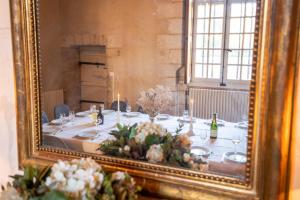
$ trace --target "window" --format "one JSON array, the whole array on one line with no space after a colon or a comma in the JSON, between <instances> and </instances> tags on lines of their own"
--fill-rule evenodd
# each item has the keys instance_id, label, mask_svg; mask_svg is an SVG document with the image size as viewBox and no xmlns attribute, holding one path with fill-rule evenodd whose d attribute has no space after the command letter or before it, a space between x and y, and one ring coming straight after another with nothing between
<instances>
[{"instance_id":1,"label":"window","mask_svg":"<svg viewBox=\"0 0 300 200\"><path fill-rule=\"evenodd\" d=\"M192 74L192 82L202 85L210 86L241 85L247 86L251 78L254 38L256 7L256 0L195 0L194 9L193 36Z\"/></svg>"}]
</instances>

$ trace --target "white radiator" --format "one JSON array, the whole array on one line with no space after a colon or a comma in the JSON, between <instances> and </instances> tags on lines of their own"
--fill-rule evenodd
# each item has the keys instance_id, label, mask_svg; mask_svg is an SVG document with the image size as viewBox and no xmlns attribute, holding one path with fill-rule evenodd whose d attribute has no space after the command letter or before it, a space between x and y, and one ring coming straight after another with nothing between
<instances>
[{"instance_id":1,"label":"white radiator","mask_svg":"<svg viewBox=\"0 0 300 200\"><path fill-rule=\"evenodd\" d=\"M218 118L221 119L232 122L237 122L242 120L243 116L248 116L249 100L249 92L245 91L220 90L213 89L190 88L189 93L190 91L190 97L194 99L194 108L193 110L194 116L205 119L212 119L212 113L218 113Z\"/></svg>"},{"instance_id":2,"label":"white radiator","mask_svg":"<svg viewBox=\"0 0 300 200\"><path fill-rule=\"evenodd\" d=\"M57 105L63 104L64 102L64 98L63 89L58 89L60 90L53 90L44 92L42 98L42 111L45 111L49 119L50 120L54 119L54 107Z\"/></svg>"}]
</instances>

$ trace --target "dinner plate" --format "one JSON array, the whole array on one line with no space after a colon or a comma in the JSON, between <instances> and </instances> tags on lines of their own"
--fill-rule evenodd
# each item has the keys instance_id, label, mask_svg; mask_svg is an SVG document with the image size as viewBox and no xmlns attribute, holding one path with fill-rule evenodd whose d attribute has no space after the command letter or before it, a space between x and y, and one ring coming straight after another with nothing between
<instances>
[{"instance_id":1,"label":"dinner plate","mask_svg":"<svg viewBox=\"0 0 300 200\"><path fill-rule=\"evenodd\" d=\"M210 150L208 148L200 146L194 146L192 147L191 148L191 153L197 156L208 157L210 154Z\"/></svg>"},{"instance_id":2,"label":"dinner plate","mask_svg":"<svg viewBox=\"0 0 300 200\"><path fill-rule=\"evenodd\" d=\"M248 122L239 122L235 127L242 129L248 129Z\"/></svg>"},{"instance_id":3,"label":"dinner plate","mask_svg":"<svg viewBox=\"0 0 300 200\"><path fill-rule=\"evenodd\" d=\"M44 135L45 134L51 134L56 132L58 130L56 128L50 127L43 127L42 131Z\"/></svg>"},{"instance_id":4,"label":"dinner plate","mask_svg":"<svg viewBox=\"0 0 300 200\"><path fill-rule=\"evenodd\" d=\"M156 119L159 120L166 120L170 118L170 115L168 114L160 114L156 116Z\"/></svg>"},{"instance_id":5,"label":"dinner plate","mask_svg":"<svg viewBox=\"0 0 300 200\"><path fill-rule=\"evenodd\" d=\"M88 111L83 111L85 112L80 112L76 113L76 116L79 117L84 117L88 116L90 112Z\"/></svg>"},{"instance_id":6,"label":"dinner plate","mask_svg":"<svg viewBox=\"0 0 300 200\"><path fill-rule=\"evenodd\" d=\"M221 127L225 126L225 121L221 120L217 120L217 125ZM211 126L211 120L208 120L203 123L209 126Z\"/></svg>"},{"instance_id":7,"label":"dinner plate","mask_svg":"<svg viewBox=\"0 0 300 200\"><path fill-rule=\"evenodd\" d=\"M97 132L95 131L85 131L87 132L82 132L73 137L75 138L83 140L87 140L92 139L97 135Z\"/></svg>"},{"instance_id":8,"label":"dinner plate","mask_svg":"<svg viewBox=\"0 0 300 200\"><path fill-rule=\"evenodd\" d=\"M245 154L241 152L228 152L223 154L225 155L223 157L225 162L226 161L237 163L242 163L240 164L246 163L247 159L246 154Z\"/></svg>"},{"instance_id":9,"label":"dinner plate","mask_svg":"<svg viewBox=\"0 0 300 200\"><path fill-rule=\"evenodd\" d=\"M125 115L123 116L130 117L135 117L139 116L140 113L138 112L128 112L123 114Z\"/></svg>"},{"instance_id":10,"label":"dinner plate","mask_svg":"<svg viewBox=\"0 0 300 200\"><path fill-rule=\"evenodd\" d=\"M184 123L188 123L197 121L196 120L196 118L192 118L192 119L189 117L184 117L186 118L181 117L177 119L179 120L177 121Z\"/></svg>"},{"instance_id":11,"label":"dinner plate","mask_svg":"<svg viewBox=\"0 0 300 200\"><path fill-rule=\"evenodd\" d=\"M102 113L104 115L109 114L115 112L114 110L103 110Z\"/></svg>"},{"instance_id":12,"label":"dinner plate","mask_svg":"<svg viewBox=\"0 0 300 200\"><path fill-rule=\"evenodd\" d=\"M55 126L61 125L61 120L59 119L55 119L53 120L48 124L51 125L57 125Z\"/></svg>"}]
</instances>

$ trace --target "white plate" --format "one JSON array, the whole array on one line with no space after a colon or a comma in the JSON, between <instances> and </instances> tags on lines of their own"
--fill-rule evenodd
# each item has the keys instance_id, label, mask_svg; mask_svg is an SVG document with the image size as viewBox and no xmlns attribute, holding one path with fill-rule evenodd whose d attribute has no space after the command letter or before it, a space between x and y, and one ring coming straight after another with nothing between
<instances>
[{"instance_id":1,"label":"white plate","mask_svg":"<svg viewBox=\"0 0 300 200\"><path fill-rule=\"evenodd\" d=\"M76 113L76 116L79 117L83 117L88 116L90 112L88 111L83 111L85 112L80 112Z\"/></svg>"},{"instance_id":2,"label":"white plate","mask_svg":"<svg viewBox=\"0 0 300 200\"><path fill-rule=\"evenodd\" d=\"M248 123L246 122L240 122L235 126L238 128L244 129L248 129Z\"/></svg>"},{"instance_id":3,"label":"white plate","mask_svg":"<svg viewBox=\"0 0 300 200\"><path fill-rule=\"evenodd\" d=\"M233 152L226 152L228 153L224 153L224 160L227 161L237 163L242 163L240 164L246 163L247 159L246 154L245 154L241 152L237 152L236 154Z\"/></svg>"},{"instance_id":4,"label":"white plate","mask_svg":"<svg viewBox=\"0 0 300 200\"><path fill-rule=\"evenodd\" d=\"M73 137L75 138L85 140L91 139L95 137L97 135L96 131L85 131L87 132L82 132L78 134L75 136Z\"/></svg>"},{"instance_id":5,"label":"white plate","mask_svg":"<svg viewBox=\"0 0 300 200\"><path fill-rule=\"evenodd\" d=\"M222 120L217 120L217 125L221 127L225 126L225 122ZM208 120L203 123L209 126L211 126L211 120Z\"/></svg>"},{"instance_id":6,"label":"white plate","mask_svg":"<svg viewBox=\"0 0 300 200\"><path fill-rule=\"evenodd\" d=\"M104 115L109 114L115 112L114 110L103 110L102 113Z\"/></svg>"},{"instance_id":7,"label":"white plate","mask_svg":"<svg viewBox=\"0 0 300 200\"><path fill-rule=\"evenodd\" d=\"M45 134L51 134L56 132L58 130L52 127L46 127L48 126L44 127L43 126L42 132Z\"/></svg>"},{"instance_id":8,"label":"white plate","mask_svg":"<svg viewBox=\"0 0 300 200\"><path fill-rule=\"evenodd\" d=\"M197 156L208 157L210 154L210 150L208 148L200 146L195 146L191 147L191 153L192 153Z\"/></svg>"},{"instance_id":9,"label":"white plate","mask_svg":"<svg viewBox=\"0 0 300 200\"><path fill-rule=\"evenodd\" d=\"M179 120L177 121L184 123L190 123L191 122L191 118L189 117L185 118L181 117L177 119ZM192 118L192 122L195 122L196 120L196 118Z\"/></svg>"},{"instance_id":10,"label":"white plate","mask_svg":"<svg viewBox=\"0 0 300 200\"><path fill-rule=\"evenodd\" d=\"M48 124L53 125L61 125L61 120L59 119L55 119L53 120Z\"/></svg>"},{"instance_id":11,"label":"white plate","mask_svg":"<svg viewBox=\"0 0 300 200\"><path fill-rule=\"evenodd\" d=\"M129 113L124 113L124 116L129 117L135 117L139 116L140 113L138 112L127 112Z\"/></svg>"},{"instance_id":12,"label":"white plate","mask_svg":"<svg viewBox=\"0 0 300 200\"><path fill-rule=\"evenodd\" d=\"M159 120L166 120L170 118L170 115L166 114L160 114L156 116L156 119Z\"/></svg>"}]
</instances>

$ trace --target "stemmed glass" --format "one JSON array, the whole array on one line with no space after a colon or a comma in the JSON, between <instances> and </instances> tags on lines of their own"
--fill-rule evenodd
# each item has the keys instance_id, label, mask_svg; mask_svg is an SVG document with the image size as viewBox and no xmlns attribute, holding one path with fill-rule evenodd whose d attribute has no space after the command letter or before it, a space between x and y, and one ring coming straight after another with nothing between
<instances>
[{"instance_id":1,"label":"stemmed glass","mask_svg":"<svg viewBox=\"0 0 300 200\"><path fill-rule=\"evenodd\" d=\"M63 131L63 127L65 122L65 114L63 113L59 115L60 129L57 133L56 131L56 134L59 132Z\"/></svg>"},{"instance_id":2,"label":"stemmed glass","mask_svg":"<svg viewBox=\"0 0 300 200\"><path fill-rule=\"evenodd\" d=\"M238 159L237 146L241 141L241 136L238 134L233 134L232 139L231 138L233 145L234 143L234 158L237 159Z\"/></svg>"},{"instance_id":3,"label":"stemmed glass","mask_svg":"<svg viewBox=\"0 0 300 200\"><path fill-rule=\"evenodd\" d=\"M183 117L182 115L183 119L188 119L189 118L189 114L188 110L184 110L183 113Z\"/></svg>"},{"instance_id":4,"label":"stemmed glass","mask_svg":"<svg viewBox=\"0 0 300 200\"><path fill-rule=\"evenodd\" d=\"M208 130L202 129L199 131L199 136L201 140L202 145L204 145L205 142L208 136Z\"/></svg>"},{"instance_id":5,"label":"stemmed glass","mask_svg":"<svg viewBox=\"0 0 300 200\"><path fill-rule=\"evenodd\" d=\"M75 112L73 111L69 111L69 119L72 124L73 124L75 117Z\"/></svg>"},{"instance_id":6,"label":"stemmed glass","mask_svg":"<svg viewBox=\"0 0 300 200\"><path fill-rule=\"evenodd\" d=\"M129 113L131 112L131 107L132 106L128 105L126 107L126 112Z\"/></svg>"}]
</instances>

